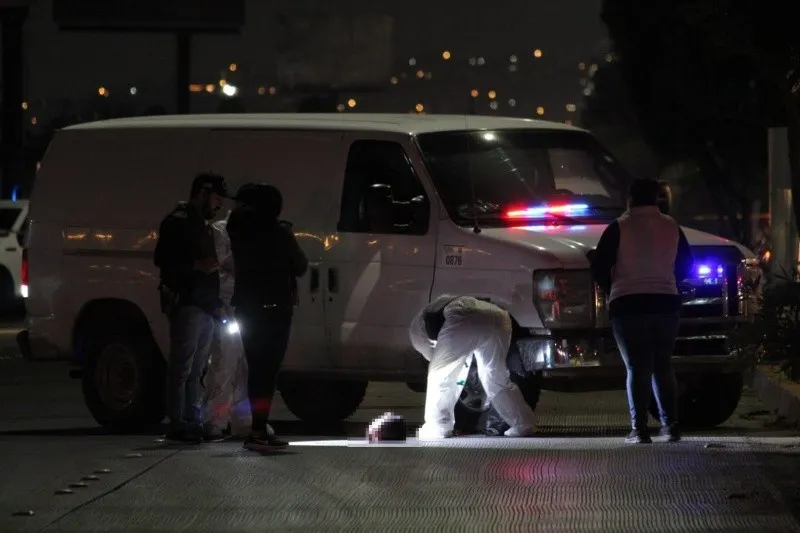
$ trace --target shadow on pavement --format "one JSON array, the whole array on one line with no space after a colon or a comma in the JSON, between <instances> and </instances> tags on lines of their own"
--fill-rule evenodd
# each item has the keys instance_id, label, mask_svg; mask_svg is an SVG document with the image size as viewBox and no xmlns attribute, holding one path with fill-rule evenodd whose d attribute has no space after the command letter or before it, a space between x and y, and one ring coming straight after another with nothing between
<instances>
[{"instance_id":1,"label":"shadow on pavement","mask_svg":"<svg viewBox=\"0 0 800 533\"><path fill-rule=\"evenodd\" d=\"M53 437L69 437L92 436L127 435L151 435L155 436L160 434L159 429L137 432L117 432L98 426L93 427L66 428L50 429L20 430L14 430L0 431L0 436L30 436Z\"/></svg>"},{"instance_id":2,"label":"shadow on pavement","mask_svg":"<svg viewBox=\"0 0 800 533\"><path fill-rule=\"evenodd\" d=\"M348 421L330 424L318 424L299 421L275 421L271 423L278 435L286 437L302 437L365 438L368 423ZM143 436L162 437L166 427L162 426L136 432L128 431L115 431L97 426L72 428L12 430L0 431L0 436L65 437L125 435L130 436ZM540 425L537 436L566 438L619 437L626 435L630 430L627 426L576 426ZM718 437L723 436L748 436L763 435L781 427L771 428L718 427L710 429L701 429L683 428L683 433L688 436ZM414 436L419 424L409 423L407 436ZM659 428L651 423L651 433L656 434Z\"/></svg>"}]
</instances>

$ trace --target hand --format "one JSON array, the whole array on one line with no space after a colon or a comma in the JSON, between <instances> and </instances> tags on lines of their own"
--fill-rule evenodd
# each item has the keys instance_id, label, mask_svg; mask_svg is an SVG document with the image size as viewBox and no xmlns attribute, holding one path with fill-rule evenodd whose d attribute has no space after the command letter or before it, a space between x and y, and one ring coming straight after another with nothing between
<instances>
[{"instance_id":1,"label":"hand","mask_svg":"<svg viewBox=\"0 0 800 533\"><path fill-rule=\"evenodd\" d=\"M206 259L195 261L193 265L193 269L204 273L209 274L216 272L220 269L220 265L216 258L206 258Z\"/></svg>"}]
</instances>

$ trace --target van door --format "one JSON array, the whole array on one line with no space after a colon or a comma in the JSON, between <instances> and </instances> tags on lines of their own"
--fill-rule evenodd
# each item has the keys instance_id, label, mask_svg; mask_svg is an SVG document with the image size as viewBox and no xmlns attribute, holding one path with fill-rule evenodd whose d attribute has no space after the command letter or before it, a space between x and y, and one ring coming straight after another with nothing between
<instances>
[{"instance_id":1,"label":"van door","mask_svg":"<svg viewBox=\"0 0 800 533\"><path fill-rule=\"evenodd\" d=\"M310 264L308 273L298 281L299 301L294 313L290 342L283 368L288 371L324 371L330 368L325 329L325 301L322 291L320 271L327 237L333 234L335 225L335 208L331 206L332 168L330 162L339 152L342 133L330 132L248 130L212 130L209 147L204 158L207 170L224 175L232 195L243 184L249 182L262 182L276 186L283 194L283 211L280 218L292 222L294 233Z\"/></svg>"},{"instance_id":2,"label":"van door","mask_svg":"<svg viewBox=\"0 0 800 533\"><path fill-rule=\"evenodd\" d=\"M414 316L429 300L434 274L436 240L435 221L438 216L438 203L428 183L421 179L424 169L410 138L393 135L350 133L345 135L344 148L347 157L334 182L338 195L338 232L332 248L327 254L326 269L323 276L327 295L326 316L330 337L330 350L335 366L340 369L358 369L375 377L406 374L417 371L424 361L410 346L407 329Z\"/></svg>"}]
</instances>

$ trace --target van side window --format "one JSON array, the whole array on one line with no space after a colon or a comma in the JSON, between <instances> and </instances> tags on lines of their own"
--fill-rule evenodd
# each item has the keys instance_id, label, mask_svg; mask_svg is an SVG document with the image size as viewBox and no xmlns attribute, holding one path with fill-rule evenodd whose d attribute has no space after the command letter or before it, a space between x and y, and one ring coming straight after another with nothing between
<instances>
[{"instance_id":1,"label":"van side window","mask_svg":"<svg viewBox=\"0 0 800 533\"><path fill-rule=\"evenodd\" d=\"M427 233L429 220L429 203L422 184L415 173L409 158L400 144L388 141L362 140L353 142L349 150L345 173L338 230L346 232L390 234L411 234L422 235Z\"/></svg>"}]
</instances>

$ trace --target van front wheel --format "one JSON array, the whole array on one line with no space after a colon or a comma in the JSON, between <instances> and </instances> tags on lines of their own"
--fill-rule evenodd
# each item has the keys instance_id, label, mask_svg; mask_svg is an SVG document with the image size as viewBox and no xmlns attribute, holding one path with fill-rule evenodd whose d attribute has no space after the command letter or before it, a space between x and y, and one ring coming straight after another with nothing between
<instances>
[{"instance_id":1,"label":"van front wheel","mask_svg":"<svg viewBox=\"0 0 800 533\"><path fill-rule=\"evenodd\" d=\"M283 400L287 407L296 417L305 422L322 424L339 422L349 417L357 411L366 393L368 382L364 381L347 381L305 378L290 378L282 381L279 388Z\"/></svg>"}]
</instances>

